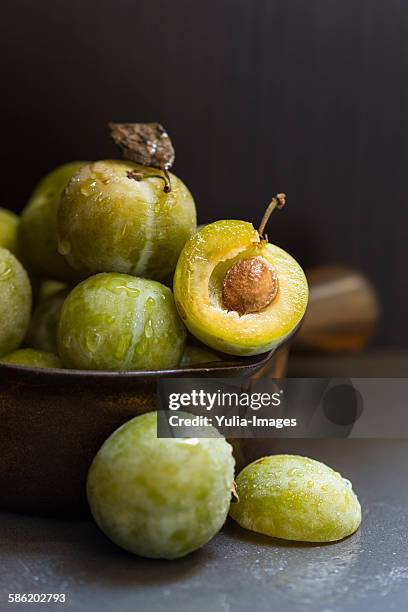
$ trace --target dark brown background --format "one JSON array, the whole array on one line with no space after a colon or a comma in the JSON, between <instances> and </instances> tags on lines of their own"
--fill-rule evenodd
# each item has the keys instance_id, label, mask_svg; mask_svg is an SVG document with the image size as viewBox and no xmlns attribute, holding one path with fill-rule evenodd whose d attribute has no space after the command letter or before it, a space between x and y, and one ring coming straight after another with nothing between
<instances>
[{"instance_id":1,"label":"dark brown background","mask_svg":"<svg viewBox=\"0 0 408 612\"><path fill-rule=\"evenodd\" d=\"M408 136L408 2L393 0L149 0L84 1L74 0L15 0L1 13L2 69L0 102L3 150L1 204L20 210L37 178L56 165L72 159L94 159L116 155L104 129L108 120L161 120L172 135L177 151L176 172L189 184L196 198L201 222L224 217L239 217L258 221L273 192L280 190L288 192L288 208L274 218L269 227L269 238L292 252L306 266L324 262L346 262L366 270L381 291L384 307L384 321L376 343L404 346L408 344L407 308L408 206L406 191Z\"/></svg>"}]
</instances>

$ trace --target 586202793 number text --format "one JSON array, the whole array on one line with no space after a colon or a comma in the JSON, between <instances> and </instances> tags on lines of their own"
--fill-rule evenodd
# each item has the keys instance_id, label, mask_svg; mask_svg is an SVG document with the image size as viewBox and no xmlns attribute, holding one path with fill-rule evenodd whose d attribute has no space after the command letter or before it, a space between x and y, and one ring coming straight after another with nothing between
<instances>
[{"instance_id":1,"label":"586202793 number text","mask_svg":"<svg viewBox=\"0 0 408 612\"><path fill-rule=\"evenodd\" d=\"M49 603L63 603L67 602L65 593L8 593L8 603L30 603L34 604Z\"/></svg>"}]
</instances>

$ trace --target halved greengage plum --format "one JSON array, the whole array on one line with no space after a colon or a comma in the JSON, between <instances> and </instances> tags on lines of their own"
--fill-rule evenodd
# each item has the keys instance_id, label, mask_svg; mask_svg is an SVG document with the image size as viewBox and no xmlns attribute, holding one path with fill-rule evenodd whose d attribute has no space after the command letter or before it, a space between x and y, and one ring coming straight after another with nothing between
<instances>
[{"instance_id":1,"label":"halved greengage plum","mask_svg":"<svg viewBox=\"0 0 408 612\"><path fill-rule=\"evenodd\" d=\"M286 252L263 238L264 219L258 232L251 223L237 220L225 220L209 224L194 234L186 244L179 258L174 280L174 291L177 308L187 327L194 336L207 345L225 353L242 356L260 354L275 348L290 336L302 319L307 305L308 287L304 272L297 262ZM279 204L280 193L272 202L272 209Z\"/></svg>"}]
</instances>

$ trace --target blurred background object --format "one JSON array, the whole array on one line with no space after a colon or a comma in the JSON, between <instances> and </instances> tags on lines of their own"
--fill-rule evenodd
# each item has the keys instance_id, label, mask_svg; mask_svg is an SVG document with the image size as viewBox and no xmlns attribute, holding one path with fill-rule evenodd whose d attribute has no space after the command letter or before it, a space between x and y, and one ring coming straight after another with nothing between
<instances>
[{"instance_id":1,"label":"blurred background object","mask_svg":"<svg viewBox=\"0 0 408 612\"><path fill-rule=\"evenodd\" d=\"M307 311L301 327L294 340L294 347L306 350L317 350L333 352L353 352L365 348L375 334L380 317L380 307L379 298L374 288L368 279L360 272L344 266L327 265L313 268L306 272L309 284L309 302Z\"/></svg>"},{"instance_id":2,"label":"blurred background object","mask_svg":"<svg viewBox=\"0 0 408 612\"><path fill-rule=\"evenodd\" d=\"M0 100L3 151L1 205L21 210L37 180L54 167L66 161L118 156L108 134L107 121L160 120L168 129L176 148L176 172L187 183L196 198L201 223L224 217L245 218L258 223L272 194L283 189L288 195L288 206L268 226L268 238L293 254L306 268L328 262L340 262L361 271L370 278L382 298L383 318L374 342L379 346L408 347L406 263L408 259L408 207L406 203L406 172L408 152L408 4L395 0L354 0L305 2L301 0L208 0L204 1L92 0L44 0L40 3L16 0L4 8L1 21L2 95Z\"/></svg>"}]
</instances>

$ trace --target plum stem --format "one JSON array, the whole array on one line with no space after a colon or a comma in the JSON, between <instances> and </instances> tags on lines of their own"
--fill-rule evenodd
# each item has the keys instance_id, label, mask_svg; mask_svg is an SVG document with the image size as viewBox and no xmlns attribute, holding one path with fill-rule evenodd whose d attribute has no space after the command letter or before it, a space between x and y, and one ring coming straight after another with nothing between
<instances>
[{"instance_id":1,"label":"plum stem","mask_svg":"<svg viewBox=\"0 0 408 612\"><path fill-rule=\"evenodd\" d=\"M264 214L258 230L260 237L263 238L264 236L264 231L267 224L271 215L275 208L280 209L285 205L286 201L286 195L283 193L278 193L273 197ZM264 239L267 239L266 235Z\"/></svg>"},{"instance_id":2,"label":"plum stem","mask_svg":"<svg viewBox=\"0 0 408 612\"><path fill-rule=\"evenodd\" d=\"M232 497L231 499L231 503L237 503L241 500L239 500L239 496L237 490L236 481L234 480L231 487L231 493Z\"/></svg>"},{"instance_id":3,"label":"plum stem","mask_svg":"<svg viewBox=\"0 0 408 612\"><path fill-rule=\"evenodd\" d=\"M163 168L163 172L165 179L165 184L164 191L165 193L169 193L171 190L171 182L169 173L167 168L165 167Z\"/></svg>"},{"instance_id":4,"label":"plum stem","mask_svg":"<svg viewBox=\"0 0 408 612\"><path fill-rule=\"evenodd\" d=\"M171 190L171 183L169 174L167 169L163 169L163 175L140 172L132 170L127 173L128 178L133 179L137 181L141 181L147 178L158 178L164 181L164 192L168 194Z\"/></svg>"}]
</instances>

